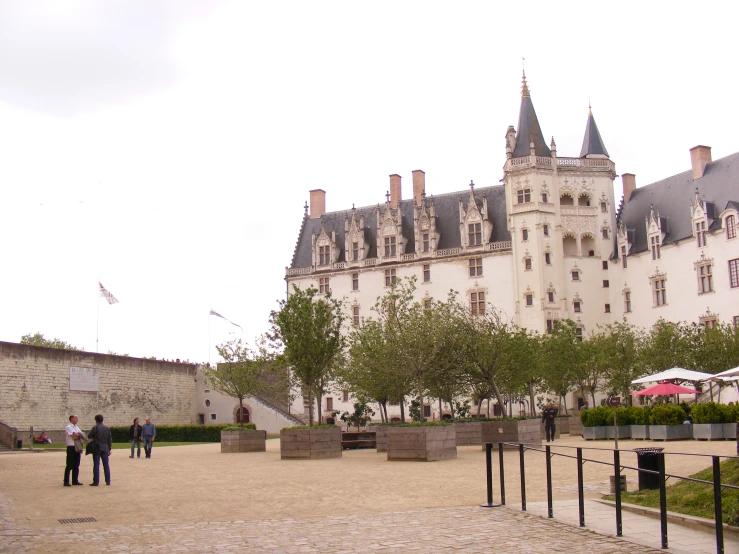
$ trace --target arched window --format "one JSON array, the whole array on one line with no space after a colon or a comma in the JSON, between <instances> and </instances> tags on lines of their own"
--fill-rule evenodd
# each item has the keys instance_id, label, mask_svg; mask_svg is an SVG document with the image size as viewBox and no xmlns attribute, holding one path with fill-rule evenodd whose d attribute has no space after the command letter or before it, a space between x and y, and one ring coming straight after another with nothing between
<instances>
[{"instance_id":1,"label":"arched window","mask_svg":"<svg viewBox=\"0 0 739 554\"><path fill-rule=\"evenodd\" d=\"M236 414L236 423L250 423L250 415L249 410L245 407L237 409Z\"/></svg>"},{"instance_id":2,"label":"arched window","mask_svg":"<svg viewBox=\"0 0 739 554\"><path fill-rule=\"evenodd\" d=\"M725 218L726 227L727 239L731 239L736 238L736 223L734 215L730 215Z\"/></svg>"}]
</instances>

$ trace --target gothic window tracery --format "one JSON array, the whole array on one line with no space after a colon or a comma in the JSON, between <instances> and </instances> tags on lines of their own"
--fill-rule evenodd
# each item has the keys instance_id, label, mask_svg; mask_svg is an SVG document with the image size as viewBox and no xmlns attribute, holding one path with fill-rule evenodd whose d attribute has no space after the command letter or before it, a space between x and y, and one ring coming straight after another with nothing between
<instances>
[{"instance_id":1,"label":"gothic window tracery","mask_svg":"<svg viewBox=\"0 0 739 554\"><path fill-rule=\"evenodd\" d=\"M460 228L461 240L463 249L480 248L489 241L492 231L492 223L488 217L488 211L487 196L483 194L482 201L482 205L480 206L474 196L474 183L470 182L470 190L466 207L461 197L459 200Z\"/></svg>"},{"instance_id":2,"label":"gothic window tracery","mask_svg":"<svg viewBox=\"0 0 739 554\"><path fill-rule=\"evenodd\" d=\"M357 264L366 258L364 217L363 213L357 214L357 210L353 207L351 211L351 219L345 218L344 228L345 232L345 261L351 264Z\"/></svg>"}]
</instances>

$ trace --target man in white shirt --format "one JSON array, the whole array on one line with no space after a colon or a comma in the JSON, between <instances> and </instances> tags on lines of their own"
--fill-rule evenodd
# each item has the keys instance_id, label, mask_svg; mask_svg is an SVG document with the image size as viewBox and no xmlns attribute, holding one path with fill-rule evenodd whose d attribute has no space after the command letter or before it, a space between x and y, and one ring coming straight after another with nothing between
<instances>
[{"instance_id":1,"label":"man in white shirt","mask_svg":"<svg viewBox=\"0 0 739 554\"><path fill-rule=\"evenodd\" d=\"M82 485L78 480L81 457L81 448L79 451L74 442L82 437L82 432L77 425L78 419L76 415L73 414L69 416L69 423L65 426L65 441L67 448L65 472L63 486ZM72 480L71 485L69 480L70 472L72 473Z\"/></svg>"}]
</instances>

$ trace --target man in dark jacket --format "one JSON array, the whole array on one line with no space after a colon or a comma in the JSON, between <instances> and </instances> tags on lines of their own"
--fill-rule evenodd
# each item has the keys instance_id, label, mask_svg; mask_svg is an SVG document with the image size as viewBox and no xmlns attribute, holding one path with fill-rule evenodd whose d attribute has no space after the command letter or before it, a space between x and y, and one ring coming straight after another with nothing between
<instances>
[{"instance_id":1,"label":"man in dark jacket","mask_svg":"<svg viewBox=\"0 0 739 554\"><path fill-rule=\"evenodd\" d=\"M553 407L552 409L551 403L547 401L546 407L542 413L542 422L544 423L545 427L546 440L547 442L554 441L555 435L555 419L557 412Z\"/></svg>"},{"instance_id":2,"label":"man in dark jacket","mask_svg":"<svg viewBox=\"0 0 739 554\"><path fill-rule=\"evenodd\" d=\"M141 451L142 431L142 427L139 423L139 419L135 417L133 424L130 428L129 440L131 445L131 451L130 458L134 458L134 450L137 446L137 455L140 459Z\"/></svg>"},{"instance_id":3,"label":"man in dark jacket","mask_svg":"<svg viewBox=\"0 0 739 554\"><path fill-rule=\"evenodd\" d=\"M93 454L93 482L89 486L98 486L99 482L99 465L102 460L106 485L110 485L111 481L109 463L109 457L112 453L112 435L110 429L102 423L104 419L102 414L95 415L96 426L91 429L88 435L88 439L95 442L96 448Z\"/></svg>"}]
</instances>

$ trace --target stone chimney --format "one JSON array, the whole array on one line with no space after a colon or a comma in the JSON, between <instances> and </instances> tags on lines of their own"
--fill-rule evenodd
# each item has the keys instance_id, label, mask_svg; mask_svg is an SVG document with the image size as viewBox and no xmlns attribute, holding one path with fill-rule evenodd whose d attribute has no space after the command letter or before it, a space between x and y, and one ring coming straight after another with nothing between
<instances>
[{"instance_id":1,"label":"stone chimney","mask_svg":"<svg viewBox=\"0 0 739 554\"><path fill-rule=\"evenodd\" d=\"M631 196L636 188L635 174L625 173L620 177L622 177L623 189L623 199L625 203L629 202Z\"/></svg>"},{"instance_id":2,"label":"stone chimney","mask_svg":"<svg viewBox=\"0 0 739 554\"><path fill-rule=\"evenodd\" d=\"M707 164L712 162L711 153L711 147L699 145L690 149L692 169L692 176L694 180L701 178L704 174L705 168Z\"/></svg>"},{"instance_id":3,"label":"stone chimney","mask_svg":"<svg viewBox=\"0 0 739 554\"><path fill-rule=\"evenodd\" d=\"M401 183L401 176L394 174L390 176L390 204L391 208L396 209L398 208L400 200L402 200Z\"/></svg>"},{"instance_id":4,"label":"stone chimney","mask_svg":"<svg viewBox=\"0 0 739 554\"><path fill-rule=\"evenodd\" d=\"M317 219L321 217L325 212L325 204L326 194L324 190L320 189L315 189L310 191L310 219Z\"/></svg>"},{"instance_id":5,"label":"stone chimney","mask_svg":"<svg viewBox=\"0 0 739 554\"><path fill-rule=\"evenodd\" d=\"M412 170L413 189L413 193L414 205L418 206L421 205L423 198L425 194L425 172L421 170Z\"/></svg>"}]
</instances>

